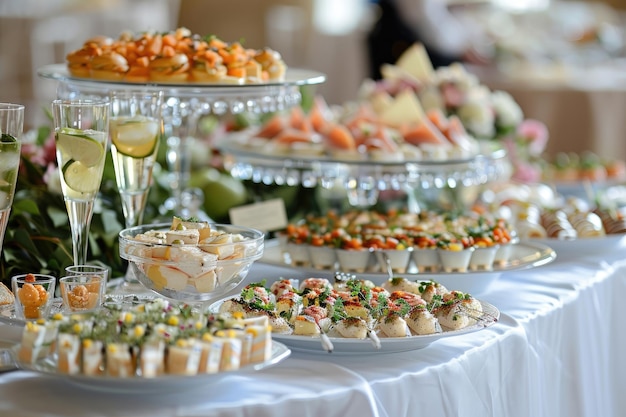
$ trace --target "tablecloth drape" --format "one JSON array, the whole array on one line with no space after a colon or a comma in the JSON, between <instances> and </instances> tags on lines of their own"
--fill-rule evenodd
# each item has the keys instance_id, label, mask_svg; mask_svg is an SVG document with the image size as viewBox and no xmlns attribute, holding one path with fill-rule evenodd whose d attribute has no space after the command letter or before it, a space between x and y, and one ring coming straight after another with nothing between
<instances>
[{"instance_id":1,"label":"tablecloth drape","mask_svg":"<svg viewBox=\"0 0 626 417\"><path fill-rule=\"evenodd\" d=\"M502 314L499 323L481 331L437 341L422 349L408 352L365 355L312 354L294 351L288 359L274 367L254 373L233 374L215 383L178 392L138 394L110 394L82 388L58 379L29 372L8 373L0 376L0 414L19 417L52 416L245 416L357 416L394 417L420 414L438 416L562 416L572 417L619 416L626 406L622 388L626 382L626 361L623 354L626 344L621 301L626 293L626 264L622 244L604 251L586 251L578 245L578 253L562 253L553 263L536 268L505 273L479 298L498 307ZM309 275L299 271L258 263L252 269L247 281L282 277L303 278ZM11 326L0 326L0 340L19 335Z\"/></svg>"}]
</instances>

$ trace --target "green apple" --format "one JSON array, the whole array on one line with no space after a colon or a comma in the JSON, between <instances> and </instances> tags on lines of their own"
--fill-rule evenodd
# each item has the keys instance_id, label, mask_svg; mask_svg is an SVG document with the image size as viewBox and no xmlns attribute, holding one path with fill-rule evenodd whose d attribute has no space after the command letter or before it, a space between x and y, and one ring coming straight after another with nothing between
<instances>
[{"instance_id":1,"label":"green apple","mask_svg":"<svg viewBox=\"0 0 626 417\"><path fill-rule=\"evenodd\" d=\"M204 194L204 210L209 217L216 221L221 221L227 219L228 213L231 208L247 203L247 192L242 182L225 173L222 173L216 169L212 168L206 168L192 173L188 185L191 187L196 187L202 190Z\"/></svg>"}]
</instances>

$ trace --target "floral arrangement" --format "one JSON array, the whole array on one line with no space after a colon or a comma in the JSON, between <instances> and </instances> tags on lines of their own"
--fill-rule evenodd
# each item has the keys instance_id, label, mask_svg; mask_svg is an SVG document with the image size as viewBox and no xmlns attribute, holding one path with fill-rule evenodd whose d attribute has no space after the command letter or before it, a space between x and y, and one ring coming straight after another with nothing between
<instances>
[{"instance_id":1,"label":"floral arrangement","mask_svg":"<svg viewBox=\"0 0 626 417\"><path fill-rule=\"evenodd\" d=\"M468 73L461 64L453 64L446 67L440 67L434 73L431 82L418 87L417 94L425 111L435 108L441 109L445 114L458 116L467 131L477 139L501 143L508 153L513 169L512 179L524 182L535 182L541 179L541 159L549 137L547 128L542 122L531 119L525 119L521 108L511 95L505 91L491 90L480 82L474 74Z\"/></svg>"}]
</instances>

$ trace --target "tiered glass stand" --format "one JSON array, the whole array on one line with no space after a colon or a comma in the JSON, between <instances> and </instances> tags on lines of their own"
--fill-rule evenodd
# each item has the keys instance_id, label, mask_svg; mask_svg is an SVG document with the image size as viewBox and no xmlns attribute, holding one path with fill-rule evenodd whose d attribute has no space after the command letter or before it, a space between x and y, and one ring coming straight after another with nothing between
<instances>
[{"instance_id":1,"label":"tiered glass stand","mask_svg":"<svg viewBox=\"0 0 626 417\"><path fill-rule=\"evenodd\" d=\"M227 168L234 177L258 183L328 189L340 188L346 191L349 204L355 207L372 207L378 200L381 192L388 190L405 192L408 197L409 208L416 211L434 206L447 210L458 210L474 198L480 187L506 175L507 167L505 151L488 149L473 157L455 160L385 162L369 160L339 160L326 157L313 158L307 157L263 154L240 148L225 139L219 147L225 158ZM167 160L170 176L171 198L164 203L167 209L183 214L191 206L199 206L192 195L184 194L189 172L190 151L187 145L189 139L197 136L198 120L209 114L217 115L251 113L260 114L284 110L301 103L301 87L323 83L326 75L315 71L299 69L288 69L285 80L280 82L248 85L132 83L82 79L70 76L64 64L44 66L37 72L41 77L59 81L58 98L84 98L107 95L113 89L152 89L164 91L165 98L163 112L167 142Z\"/></svg>"},{"instance_id":2,"label":"tiered glass stand","mask_svg":"<svg viewBox=\"0 0 626 417\"><path fill-rule=\"evenodd\" d=\"M508 169L506 155L503 149L485 149L481 154L464 159L434 160L391 162L368 160L341 160L325 157L318 158L263 154L240 147L236 142L225 141L218 147L225 156L226 166L234 177L256 183L297 186L308 188L320 187L326 189L340 188L346 191L349 204L354 207L370 207L376 204L381 193L385 191L400 191L406 193L410 210L416 212L436 206L439 210L459 211L475 198L481 187L506 175Z\"/></svg>"},{"instance_id":3,"label":"tiered glass stand","mask_svg":"<svg viewBox=\"0 0 626 417\"><path fill-rule=\"evenodd\" d=\"M259 84L236 85L220 84L193 84L137 83L84 79L71 76L64 64L55 64L42 67L38 71L38 75L44 78L58 81L57 94L59 98L71 99L107 96L111 90L132 89L155 90L163 91L165 96L163 111L166 139L166 158L170 175L171 198L164 203L166 209L184 216L190 207L200 206L192 194L185 194L190 167L190 151L187 140L197 136L198 122L202 117L212 114L217 115L251 113L260 114L283 110L299 104L302 98L300 90L303 86L319 84L325 82L325 75L319 72L301 69L287 69L284 81Z\"/></svg>"}]
</instances>

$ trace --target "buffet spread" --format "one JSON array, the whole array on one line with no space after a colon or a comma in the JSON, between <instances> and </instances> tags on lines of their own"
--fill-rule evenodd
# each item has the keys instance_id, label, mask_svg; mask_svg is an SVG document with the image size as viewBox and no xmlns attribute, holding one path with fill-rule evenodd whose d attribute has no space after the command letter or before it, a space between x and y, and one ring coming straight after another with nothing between
<instances>
[{"instance_id":1,"label":"buffet spread","mask_svg":"<svg viewBox=\"0 0 626 417\"><path fill-rule=\"evenodd\" d=\"M523 119L505 92L489 92L458 65L434 70L420 44L413 47L394 65L385 66L383 82L366 82L358 101L331 107L319 96L308 111L293 101L283 108L272 107L266 122L231 134L218 146L233 177L279 184L290 174L297 184L330 189L338 186L359 194L348 210L311 213L293 220L273 236L257 229L174 216L171 223L140 225L119 232L119 256L128 261L134 275L148 292L119 297L114 288L95 311L71 315L60 297L45 301L52 306L49 316L34 319L17 317L14 294L6 287L0 321L23 328L20 344L12 349L21 369L74 379L79 384L137 389L139 384L185 376L201 382L215 374L262 370L285 360L293 351L318 354L371 354L416 351L436 342L482 331L500 321L500 308L482 299L492 283L505 273L547 265L559 255L552 244L619 237L626 232L626 221L619 207L562 195L543 185L507 181L519 171L518 161L508 159L514 150L509 142L494 140L496 134L511 135ZM119 39L101 38L87 40L82 48L67 55L67 64L44 68L40 74L71 86L70 91L143 87L163 90L172 97L218 94L229 109L263 86L299 86L321 82L318 77L289 78L290 70L277 51L245 49L239 42L229 43L215 37L201 37L181 28L166 34L122 34ZM244 282L254 263L278 266L309 277L303 279L272 275L261 281ZM386 210L373 207L389 189L403 193L412 205ZM474 104L463 103L460 94L475 89L482 94ZM476 103L489 100L491 114ZM269 91L275 99L285 90ZM450 191L456 198L444 199ZM435 197L423 195L429 189Z\"/></svg>"}]
</instances>

